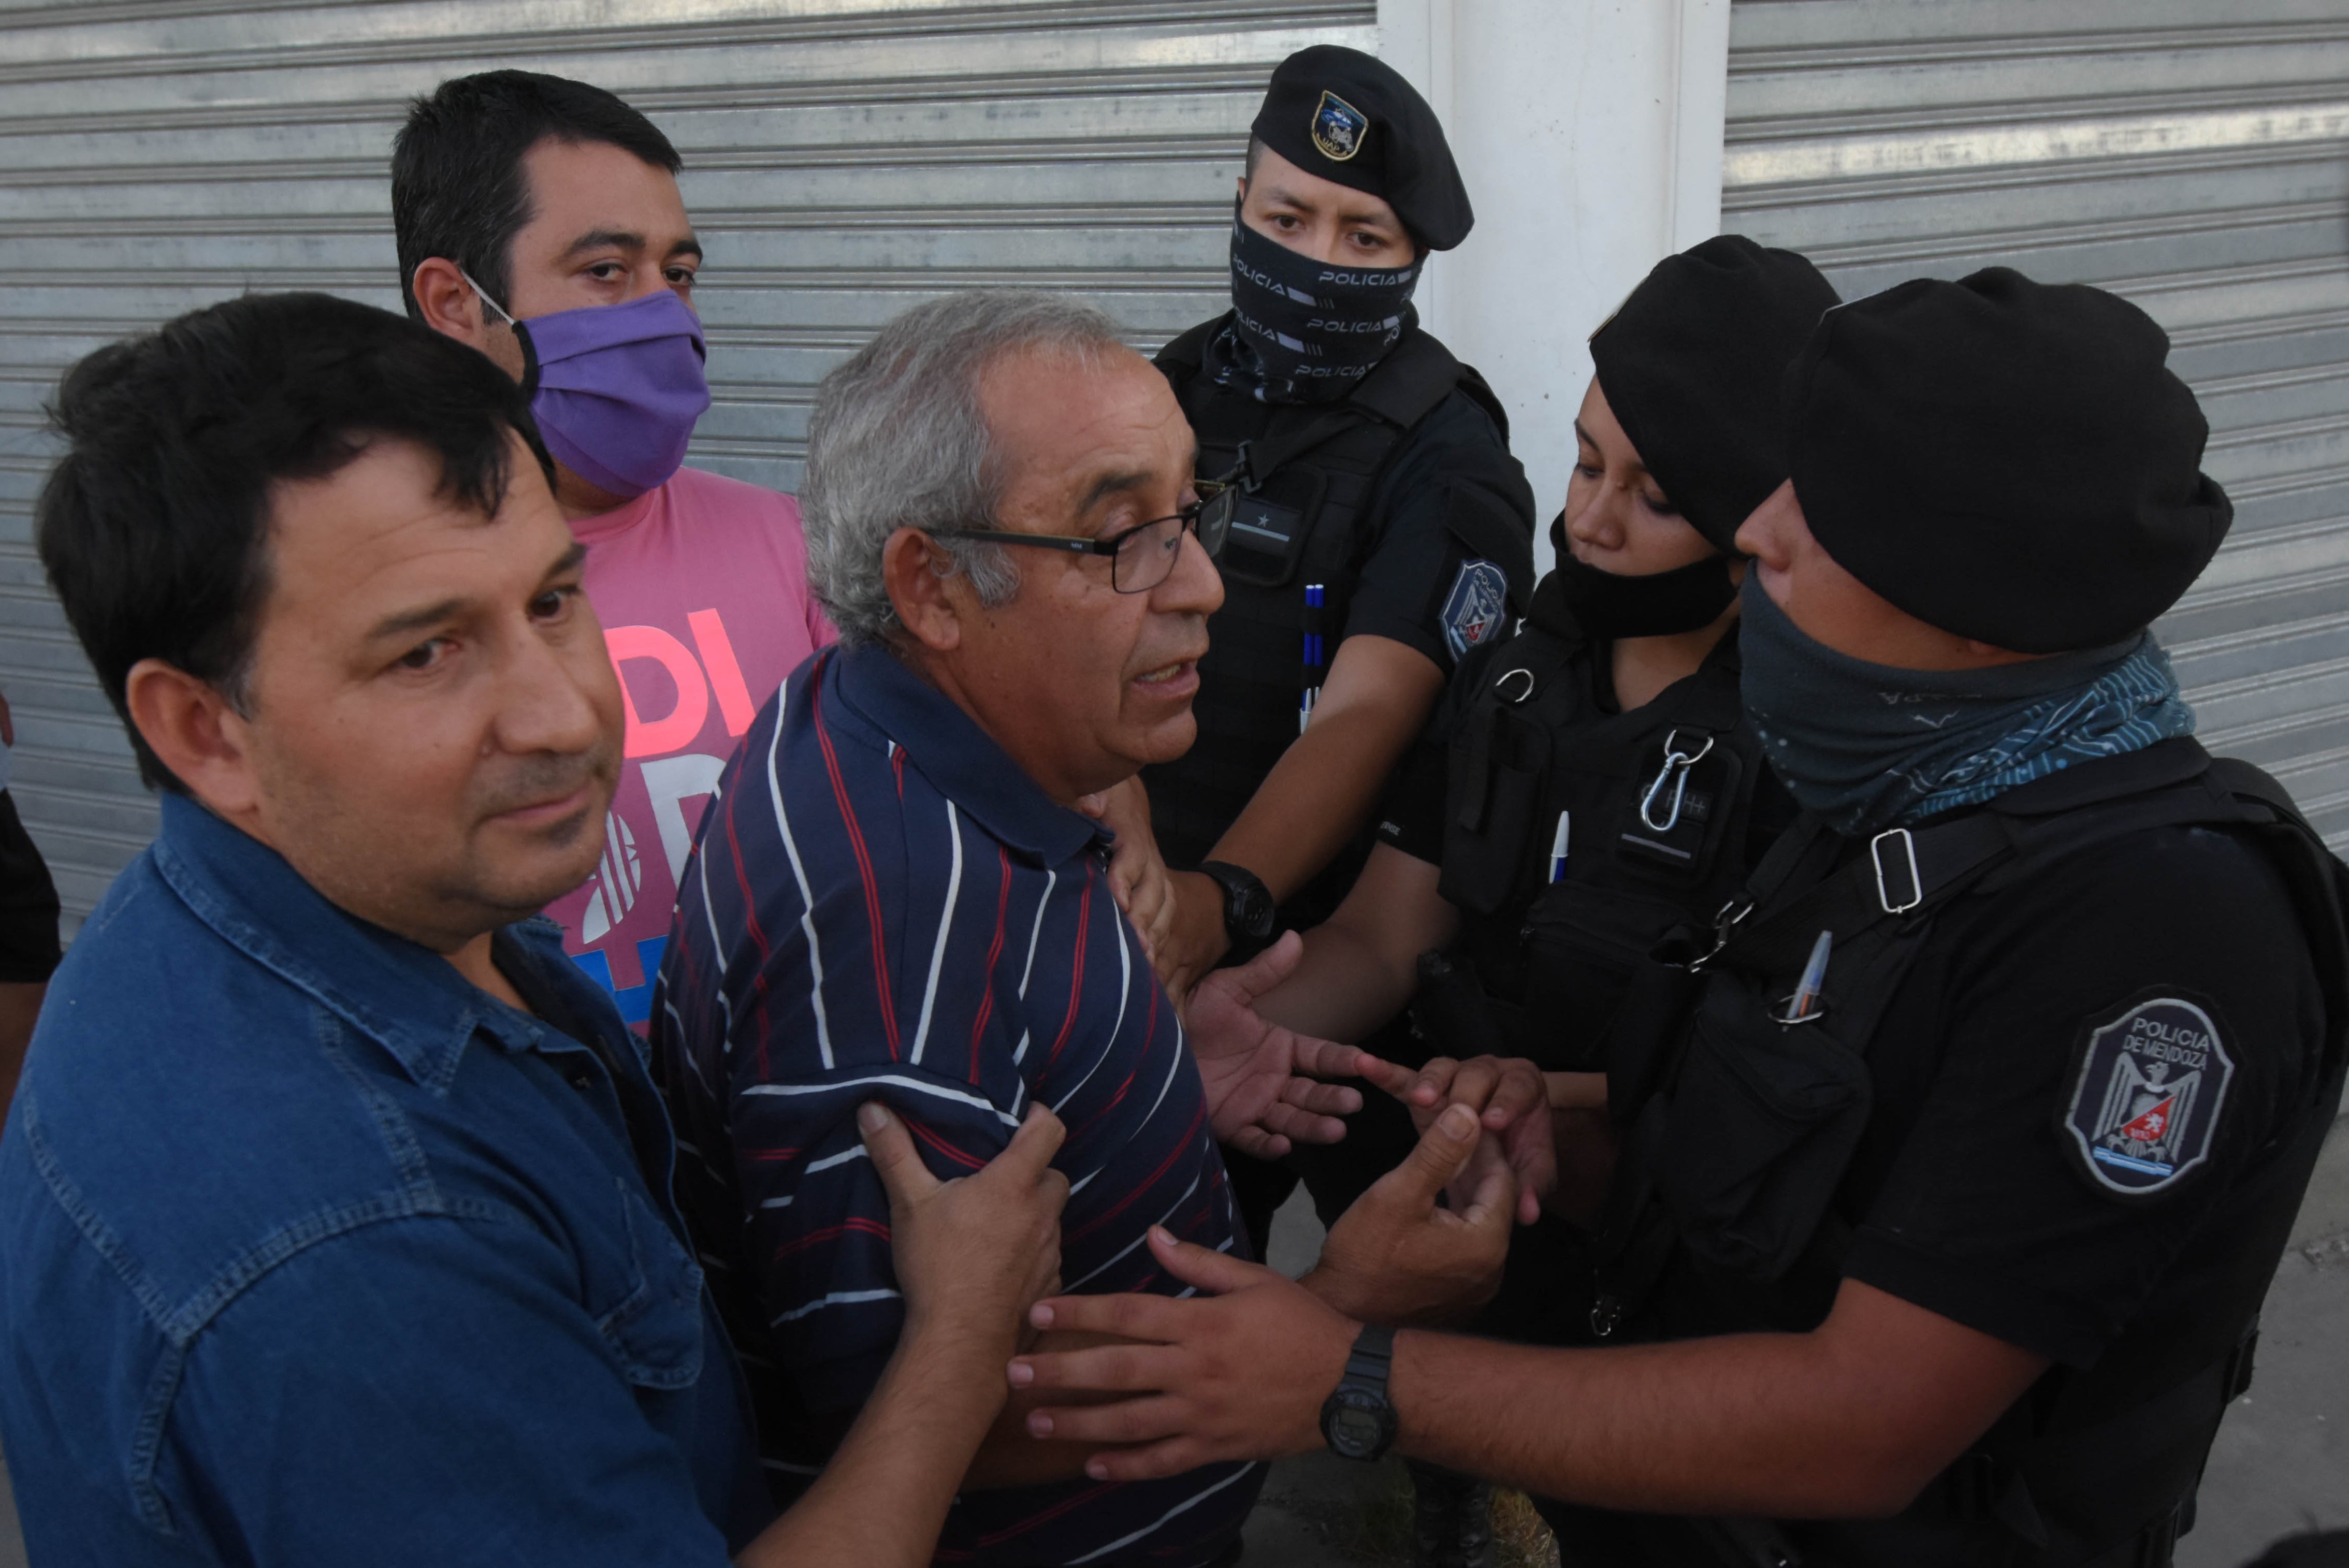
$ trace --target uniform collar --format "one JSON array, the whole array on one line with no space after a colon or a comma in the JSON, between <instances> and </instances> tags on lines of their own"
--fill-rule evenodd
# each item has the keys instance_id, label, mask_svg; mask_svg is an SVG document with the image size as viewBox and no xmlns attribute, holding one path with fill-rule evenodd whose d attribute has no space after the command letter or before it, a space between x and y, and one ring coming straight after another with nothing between
<instances>
[{"instance_id":1,"label":"uniform collar","mask_svg":"<svg viewBox=\"0 0 2349 1568\"><path fill-rule=\"evenodd\" d=\"M160 874L195 914L232 946L310 995L354 1029L381 1044L420 1085L445 1093L466 1046L478 1029L509 1049L534 1048L547 1033L544 1026L471 985L443 956L343 911L307 883L280 854L185 796L165 792L161 801L161 830L152 851ZM499 933L501 957L521 954L515 926ZM548 983L547 965L533 964L540 983Z\"/></svg>"},{"instance_id":2,"label":"uniform collar","mask_svg":"<svg viewBox=\"0 0 2349 1568\"><path fill-rule=\"evenodd\" d=\"M822 675L846 705L905 753L933 786L999 840L1050 865L1062 862L1110 836L1091 819L1051 799L965 711L909 668L883 645L868 645L827 652Z\"/></svg>"}]
</instances>

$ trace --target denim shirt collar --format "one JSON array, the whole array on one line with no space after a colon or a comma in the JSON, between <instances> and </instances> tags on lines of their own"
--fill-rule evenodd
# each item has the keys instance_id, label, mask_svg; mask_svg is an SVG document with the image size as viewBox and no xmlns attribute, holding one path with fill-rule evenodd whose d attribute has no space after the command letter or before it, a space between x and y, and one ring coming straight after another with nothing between
<instances>
[{"instance_id":1,"label":"denim shirt collar","mask_svg":"<svg viewBox=\"0 0 2349 1568\"><path fill-rule=\"evenodd\" d=\"M1110 842L1111 835L1092 820L1053 800L966 712L883 646L865 644L821 655L831 668L816 672L817 680L836 673L834 685L843 702L908 755L935 787L999 841L1050 864L1063 862L1093 844Z\"/></svg>"},{"instance_id":2,"label":"denim shirt collar","mask_svg":"<svg viewBox=\"0 0 2349 1568\"><path fill-rule=\"evenodd\" d=\"M353 1028L380 1043L419 1084L445 1093L467 1045L478 1029L509 1050L535 1048L548 1033L544 1026L471 985L444 956L341 910L306 882L280 854L188 797L167 791L161 799L161 829L152 851L159 872L189 908L228 944L313 997ZM533 959L509 927L499 933L501 958Z\"/></svg>"}]
</instances>

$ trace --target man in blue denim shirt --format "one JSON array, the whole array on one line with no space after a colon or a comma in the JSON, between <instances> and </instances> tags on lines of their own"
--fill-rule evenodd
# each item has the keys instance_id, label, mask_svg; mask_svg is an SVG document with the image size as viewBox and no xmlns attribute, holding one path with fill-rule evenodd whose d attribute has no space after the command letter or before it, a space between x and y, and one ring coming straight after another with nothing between
<instances>
[{"instance_id":1,"label":"man in blue denim shirt","mask_svg":"<svg viewBox=\"0 0 2349 1568\"><path fill-rule=\"evenodd\" d=\"M634 1037L532 912L590 872L621 748L618 693L521 391L484 359L397 317L322 295L247 296L91 356L62 386L57 420L68 446L38 509L43 561L162 803L162 833L111 888L57 975L0 1149L0 1418L31 1556L39 1564L692 1564L927 1561L946 1505L1001 1398L1019 1314L1057 1268L1057 1122L1035 1118L1000 1160L963 1182L931 1180L897 1122L874 1109L860 1122L892 1195L891 1227L923 1344L897 1359L831 1474L771 1528L738 1374L668 1190L676 1143Z\"/></svg>"}]
</instances>

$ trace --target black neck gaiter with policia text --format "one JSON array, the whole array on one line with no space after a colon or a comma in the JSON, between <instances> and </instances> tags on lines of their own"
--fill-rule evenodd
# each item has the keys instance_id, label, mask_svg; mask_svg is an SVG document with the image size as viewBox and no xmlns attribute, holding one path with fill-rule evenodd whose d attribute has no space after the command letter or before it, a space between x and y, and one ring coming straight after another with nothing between
<instances>
[{"instance_id":1,"label":"black neck gaiter with policia text","mask_svg":"<svg viewBox=\"0 0 2349 1568\"><path fill-rule=\"evenodd\" d=\"M1418 260L1402 268L1341 268L1300 254L1257 232L1240 219L1236 203L1231 253L1235 323L1216 346L1217 381L1274 404L1334 402L1348 395L1417 320L1409 302L1422 271Z\"/></svg>"}]
</instances>

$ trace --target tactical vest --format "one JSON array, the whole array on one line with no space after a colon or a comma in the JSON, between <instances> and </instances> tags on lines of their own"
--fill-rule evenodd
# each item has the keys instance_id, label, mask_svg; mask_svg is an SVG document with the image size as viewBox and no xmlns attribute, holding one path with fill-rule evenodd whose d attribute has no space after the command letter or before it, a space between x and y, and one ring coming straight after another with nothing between
<instances>
[{"instance_id":1,"label":"tactical vest","mask_svg":"<svg viewBox=\"0 0 2349 1568\"><path fill-rule=\"evenodd\" d=\"M1205 323L1169 344L1156 357L1199 441L1198 477L1218 480L1244 464L1240 501L1219 564L1226 598L1211 623L1211 647L1200 664L1196 743L1181 759L1145 769L1155 834L1171 865L1186 868L1206 858L1300 731L1300 701L1307 688L1319 684L1345 624L1348 601L1374 536L1367 512L1381 479L1414 428L1458 389L1478 401L1506 437L1506 416L1481 377L1423 330L1411 328L1346 399L1332 405L1272 406L1220 387L1201 370L1207 347L1228 316ZM1339 896L1359 869L1359 853L1335 867ZM1326 640L1321 663L1309 667L1305 658L1307 634ZM1319 604L1308 605L1308 585L1320 587Z\"/></svg>"},{"instance_id":2,"label":"tactical vest","mask_svg":"<svg viewBox=\"0 0 2349 1568\"><path fill-rule=\"evenodd\" d=\"M1972 1561L1951 1544L1996 1530L2001 1562L2161 1568L2191 1514L2194 1488L2224 1407L2247 1387L2257 1314L2341 1094L2349 1036L2349 938L2343 923L2344 871L2271 779L2183 738L2023 786L1955 821L1879 832L1859 854L1809 816L1782 836L1705 936L1679 932L1640 971L1607 1038L1610 1108L1621 1130L1621 1150L1600 1232L1589 1328L1599 1341L1816 1327L1833 1300L1853 1231L1837 1199L1872 1109L1868 1057L1878 1026L1946 906L2054 873L2061 858L2134 832L2188 824L2224 828L2258 841L2290 887L2324 995L2327 1038L2313 1091L2261 1173L2210 1221L2248 1238L2232 1275L2212 1282L2207 1313L2130 1331L2085 1372L2054 1368L1901 1516L1868 1525L1837 1526L1837 1540L1864 1542L1863 1562ZM1788 1535L1767 1522L1707 1522L1723 1563L1801 1562ZM1788 1003L1817 932L1833 932L1832 961L1819 1006L1792 1018Z\"/></svg>"},{"instance_id":3,"label":"tactical vest","mask_svg":"<svg viewBox=\"0 0 2349 1568\"><path fill-rule=\"evenodd\" d=\"M1695 671L1640 707L1610 716L1593 700L1590 659L1608 656L1608 645L1544 624L1539 593L1533 621L1485 661L1478 688L1451 738L1440 892L1465 916L1463 934L1450 954L1452 973L1431 964L1413 1017L1444 1054L1525 1056L1552 1071L1598 1067L1596 1048L1633 972L1673 927L1706 918L1745 882L1757 786L1783 802L1742 708L1734 623ZM1460 988L1471 977L1481 1000Z\"/></svg>"}]
</instances>

